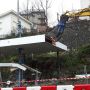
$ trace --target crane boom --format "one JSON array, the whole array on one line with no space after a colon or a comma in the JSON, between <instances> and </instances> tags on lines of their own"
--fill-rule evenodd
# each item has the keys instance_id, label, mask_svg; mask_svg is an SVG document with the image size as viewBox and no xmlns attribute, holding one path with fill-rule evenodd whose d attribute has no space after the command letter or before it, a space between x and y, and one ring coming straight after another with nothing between
<instances>
[{"instance_id":1,"label":"crane boom","mask_svg":"<svg viewBox=\"0 0 90 90\"><path fill-rule=\"evenodd\" d=\"M57 40L59 40L62 36L63 32L61 32L62 28L64 32L65 25L68 20L68 18L82 17L86 16L90 16L90 8L86 8L82 9L73 11L67 11L63 14L62 14L60 18L59 26L59 28L57 24L55 31L57 31L57 34L59 30L60 32L58 38L57 35L54 35L53 37L53 35L50 37L51 36L47 37L46 36L46 41L52 43L56 41ZM62 17L63 15L63 19ZM62 23L63 21L63 25ZM51 33L52 33L52 32L51 31ZM54 38L54 36L55 36L55 37ZM56 40L55 39L56 37Z\"/></svg>"},{"instance_id":2,"label":"crane boom","mask_svg":"<svg viewBox=\"0 0 90 90\"><path fill-rule=\"evenodd\" d=\"M74 17L81 17L86 16L90 16L90 8L86 8L82 9L74 11L70 11L66 12L66 16L67 14L68 16L73 18Z\"/></svg>"}]
</instances>

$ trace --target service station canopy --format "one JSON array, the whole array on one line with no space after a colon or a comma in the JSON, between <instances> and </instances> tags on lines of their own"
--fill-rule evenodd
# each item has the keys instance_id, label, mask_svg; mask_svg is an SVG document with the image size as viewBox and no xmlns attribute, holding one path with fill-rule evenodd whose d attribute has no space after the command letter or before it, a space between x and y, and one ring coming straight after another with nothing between
<instances>
[{"instance_id":1,"label":"service station canopy","mask_svg":"<svg viewBox=\"0 0 90 90\"><path fill-rule=\"evenodd\" d=\"M24 71L27 69L27 68L19 64L15 63L0 63L0 67L12 67L10 68L14 67L12 68L18 68Z\"/></svg>"},{"instance_id":2,"label":"service station canopy","mask_svg":"<svg viewBox=\"0 0 90 90\"><path fill-rule=\"evenodd\" d=\"M0 53L4 54L2 53L9 54L17 54L18 52L18 48L23 48L24 49L26 53L43 53L53 51L53 52L56 51L67 51L67 46L59 42L58 43L57 41L55 46L45 41L45 34L41 35L29 36L25 37L15 38L10 39L0 40Z\"/></svg>"}]
</instances>

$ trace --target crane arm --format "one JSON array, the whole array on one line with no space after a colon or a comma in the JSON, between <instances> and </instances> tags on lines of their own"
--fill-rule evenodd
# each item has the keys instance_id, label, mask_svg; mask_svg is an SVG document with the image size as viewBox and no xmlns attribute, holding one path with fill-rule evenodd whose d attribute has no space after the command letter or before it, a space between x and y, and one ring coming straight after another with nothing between
<instances>
[{"instance_id":1,"label":"crane arm","mask_svg":"<svg viewBox=\"0 0 90 90\"><path fill-rule=\"evenodd\" d=\"M76 11L71 11L70 13L70 11L65 14L72 18L75 17L81 17L86 16L90 16L90 8L83 8L85 9L81 9Z\"/></svg>"},{"instance_id":2,"label":"crane arm","mask_svg":"<svg viewBox=\"0 0 90 90\"><path fill-rule=\"evenodd\" d=\"M67 19L66 18L66 17L70 18L81 17L86 16L90 16L90 8L86 8L82 9L73 11L66 11L63 15L62 13L63 17L64 18L60 17L60 20L65 21L64 25L65 24L66 24ZM51 36L47 37L46 36L46 41L51 43L55 42L55 40L53 36L49 37ZM54 36L56 37L56 40L59 40L61 37L63 33L60 33L59 37ZM63 31L64 31L65 25L63 27ZM60 29L62 28L60 25ZM58 29L59 29L59 28L55 28ZM57 31L59 30L54 30ZM52 37L52 38L51 39L51 37Z\"/></svg>"}]
</instances>

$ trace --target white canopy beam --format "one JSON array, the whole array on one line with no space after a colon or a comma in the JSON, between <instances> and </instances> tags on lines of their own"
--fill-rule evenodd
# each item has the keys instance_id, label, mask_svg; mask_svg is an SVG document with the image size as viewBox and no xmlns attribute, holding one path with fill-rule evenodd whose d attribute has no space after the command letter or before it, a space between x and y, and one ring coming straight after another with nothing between
<instances>
[{"instance_id":1,"label":"white canopy beam","mask_svg":"<svg viewBox=\"0 0 90 90\"><path fill-rule=\"evenodd\" d=\"M9 67L18 68L24 71L26 70L26 67L23 66L19 64L15 63L0 63L0 67Z\"/></svg>"},{"instance_id":2,"label":"white canopy beam","mask_svg":"<svg viewBox=\"0 0 90 90\"><path fill-rule=\"evenodd\" d=\"M12 55L10 54L16 54L18 49L19 48L23 48L25 52L30 54L31 53L43 53L53 51L53 52L60 51L67 51L67 46L59 42L55 42L57 43L54 45L51 44L45 41L45 34L41 35L29 36L25 37L15 38L10 39L0 40L0 53L4 54L2 53L4 53Z\"/></svg>"}]
</instances>

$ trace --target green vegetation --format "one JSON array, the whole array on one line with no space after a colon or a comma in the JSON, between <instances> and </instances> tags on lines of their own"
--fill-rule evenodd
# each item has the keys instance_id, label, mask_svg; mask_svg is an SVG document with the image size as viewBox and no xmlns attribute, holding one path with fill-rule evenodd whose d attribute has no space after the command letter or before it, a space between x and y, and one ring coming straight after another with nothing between
<instances>
[{"instance_id":1,"label":"green vegetation","mask_svg":"<svg viewBox=\"0 0 90 90\"><path fill-rule=\"evenodd\" d=\"M41 74L40 79L44 79L47 78L45 79L53 78L68 77L75 77L76 74L84 74L84 67L86 64L87 68L87 73L89 73L90 75L90 44L88 45L86 45L81 47L77 49L71 50L67 52L59 52L59 56L58 54L59 57L57 57L57 53L55 52L46 53L42 54L35 54L34 53L33 58L31 56L27 55L26 54L26 58L25 63L29 66L36 69L36 68L43 73ZM1 55L0 57L0 61L1 63L4 62L18 62L18 56L13 56ZM9 68L6 73L6 69L2 69L4 70L0 70L3 72L3 76L6 81L7 76L10 74L9 70L10 72ZM31 77L31 72L26 72L27 76L27 77Z\"/></svg>"}]
</instances>

